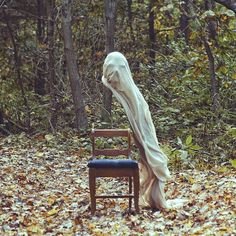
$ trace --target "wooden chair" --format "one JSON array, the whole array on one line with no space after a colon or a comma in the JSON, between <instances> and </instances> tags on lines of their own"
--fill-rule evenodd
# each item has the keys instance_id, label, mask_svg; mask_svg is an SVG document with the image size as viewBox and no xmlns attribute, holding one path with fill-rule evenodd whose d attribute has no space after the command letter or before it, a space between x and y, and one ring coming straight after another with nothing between
<instances>
[{"instance_id":1,"label":"wooden chair","mask_svg":"<svg viewBox=\"0 0 236 236\"><path fill-rule=\"evenodd\" d=\"M139 211L139 207L138 203L139 195L139 173L138 164L136 161L129 159L100 159L92 159L88 164L89 170L89 183L91 203L91 213L94 214L96 210L96 199L101 198L129 198L129 210L131 210L132 204L132 199L134 199L134 205L137 213ZM91 133L92 145L92 157L95 158L98 156L109 156L116 157L122 155L130 159L131 147L131 133L129 129L93 129ZM96 195L96 177L129 177L129 194L123 195ZM99 137L127 137L127 141L128 147L125 149L97 149L95 141Z\"/></svg>"}]
</instances>

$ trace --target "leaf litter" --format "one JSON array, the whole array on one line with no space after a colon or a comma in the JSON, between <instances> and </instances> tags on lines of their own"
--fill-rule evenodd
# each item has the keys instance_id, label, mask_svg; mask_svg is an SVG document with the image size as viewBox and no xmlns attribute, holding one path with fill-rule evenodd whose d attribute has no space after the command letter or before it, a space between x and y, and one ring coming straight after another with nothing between
<instances>
[{"instance_id":1,"label":"leaf litter","mask_svg":"<svg viewBox=\"0 0 236 236\"><path fill-rule=\"evenodd\" d=\"M90 157L89 148L89 140L84 138L81 140L76 137L66 137L59 134L56 138L52 135L28 137L24 134L0 138L0 235L93 235L97 236L122 235L236 235L236 172L233 168L223 172L217 167L210 170L183 170L179 172L173 172L173 179L166 184L166 193L167 199L182 198L187 198L188 202L183 208L163 211L142 208L140 214L128 211L128 199L108 199L97 201L97 211L93 217L90 213L90 206L87 163ZM98 193L107 193L112 194L113 191L124 193L128 191L128 181L122 178L116 179L104 178L97 181Z\"/></svg>"}]
</instances>

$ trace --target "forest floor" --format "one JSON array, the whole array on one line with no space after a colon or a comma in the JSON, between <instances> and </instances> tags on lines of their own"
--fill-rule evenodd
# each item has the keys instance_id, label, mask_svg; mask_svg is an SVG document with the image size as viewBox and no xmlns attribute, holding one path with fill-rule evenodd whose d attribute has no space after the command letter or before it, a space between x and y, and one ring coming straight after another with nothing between
<instances>
[{"instance_id":1,"label":"forest floor","mask_svg":"<svg viewBox=\"0 0 236 236\"><path fill-rule=\"evenodd\" d=\"M236 170L215 167L210 170L184 170L176 172L172 172L173 180L168 182L166 186L166 193L167 199L180 198L188 199L188 203L180 209L161 212L148 209L142 209L140 214L131 213L127 211L128 201L124 199L120 200L107 199L97 202L97 214L91 217L90 210L87 163L89 156L86 139L83 148L77 148L79 140L75 137L68 138L58 141L55 137L40 135L33 137L28 137L23 134L16 136L9 136L5 138L0 138L0 235L103 235L207 235L236 235L236 228L235 224L236 212ZM101 179L99 183L99 191L125 191L128 183L120 180Z\"/></svg>"}]
</instances>

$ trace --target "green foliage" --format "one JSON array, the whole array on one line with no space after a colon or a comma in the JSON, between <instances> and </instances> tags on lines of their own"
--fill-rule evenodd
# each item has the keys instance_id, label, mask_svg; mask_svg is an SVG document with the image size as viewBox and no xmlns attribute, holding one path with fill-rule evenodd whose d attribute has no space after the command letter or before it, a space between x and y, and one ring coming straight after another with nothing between
<instances>
[{"instance_id":1,"label":"green foliage","mask_svg":"<svg viewBox=\"0 0 236 236\"><path fill-rule=\"evenodd\" d=\"M177 138L175 144L174 142L175 147L172 147L168 144L163 145L162 147L164 151L169 157L169 162L173 169L174 168L193 167L199 162L198 158L199 154L202 149L199 145L194 143L193 140L192 135L188 135L185 140L184 143L178 136Z\"/></svg>"},{"instance_id":2,"label":"green foliage","mask_svg":"<svg viewBox=\"0 0 236 236\"><path fill-rule=\"evenodd\" d=\"M162 0L155 1L151 10L154 14L154 27L156 35L156 44L154 50L156 52L155 63L150 64L150 44L148 24L149 16L148 7L149 1L141 1L133 0L131 9L132 14L130 19L127 13L127 1L120 1L117 10L115 49L125 54L129 62L134 79L149 105L159 140L164 143L164 147L170 157L170 162L173 167L190 166L198 165L201 161L208 164L214 164L218 162L228 163L235 158L235 122L236 118L235 107L236 96L235 23L235 14L218 3L214 9L206 10L203 1L196 1L184 12L189 16L188 38L187 42L183 32L180 32L180 19L184 11L184 1L170 0L166 1ZM82 78L83 94L89 121L89 127L103 127L100 117L102 106L102 86L100 77L102 73L102 66L105 56L104 11L104 1L73 1L73 22L72 29L80 77ZM20 67L26 98L30 108L30 133L43 132L47 133L50 128L51 103L50 86L48 75L51 68L48 68L48 53L50 49L48 45L46 31L44 41L37 40L37 25L35 19L28 16L27 20L21 19L11 19L10 22L20 59ZM10 120L21 127L25 126L28 114L19 85L14 60L13 47L6 24L1 22L0 75L0 107L4 117L4 124L0 125L14 133L21 131L13 126ZM58 131L73 128L74 118L73 104L67 72L65 67L61 34L60 2L56 1L56 5L55 51L55 69L57 85L56 90L56 100L58 104ZM206 54L203 42L203 37L207 40L211 48L215 61L215 68L220 102L220 106L215 113L212 109L212 103L211 84L208 58ZM114 99L112 114L112 128L126 128L130 126L121 104ZM35 91L35 83L38 66L43 61L46 65L42 72L45 79L45 96L37 95ZM74 145L78 145L82 148L89 148L89 138L83 140L71 141ZM209 22L214 22L216 28L216 40L210 37ZM103 141L99 144L102 148L107 142ZM48 140L48 145L56 140Z\"/></svg>"},{"instance_id":3,"label":"green foliage","mask_svg":"<svg viewBox=\"0 0 236 236\"><path fill-rule=\"evenodd\" d=\"M236 159L232 160L230 160L230 162L232 166L232 167L236 168Z\"/></svg>"}]
</instances>

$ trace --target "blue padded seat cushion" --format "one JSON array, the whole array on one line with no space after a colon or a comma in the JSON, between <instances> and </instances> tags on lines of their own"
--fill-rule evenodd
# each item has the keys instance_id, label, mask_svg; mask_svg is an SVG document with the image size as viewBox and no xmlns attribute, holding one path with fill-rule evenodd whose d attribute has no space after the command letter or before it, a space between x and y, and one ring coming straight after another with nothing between
<instances>
[{"instance_id":1,"label":"blue padded seat cushion","mask_svg":"<svg viewBox=\"0 0 236 236\"><path fill-rule=\"evenodd\" d=\"M136 161L128 159L97 159L89 161L88 166L90 168L134 168L132 169L138 168L138 163Z\"/></svg>"}]
</instances>

